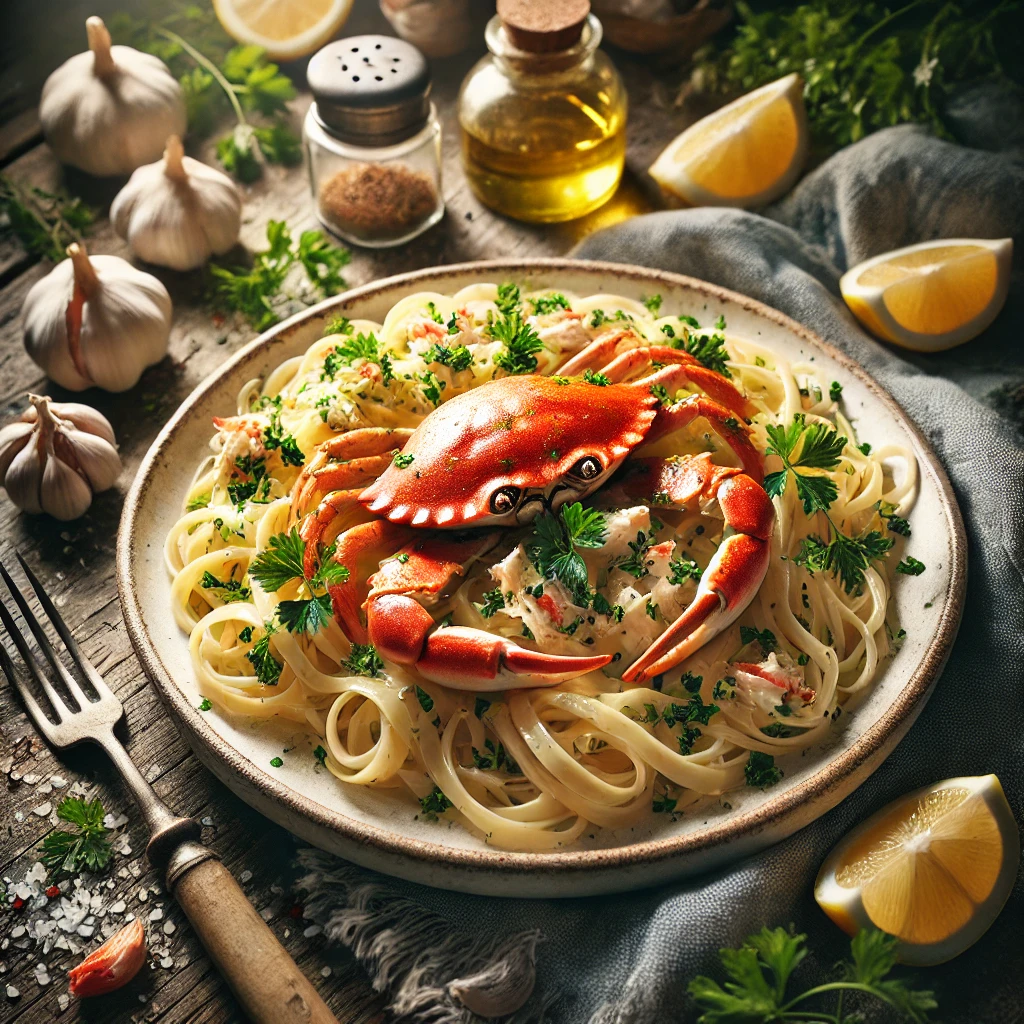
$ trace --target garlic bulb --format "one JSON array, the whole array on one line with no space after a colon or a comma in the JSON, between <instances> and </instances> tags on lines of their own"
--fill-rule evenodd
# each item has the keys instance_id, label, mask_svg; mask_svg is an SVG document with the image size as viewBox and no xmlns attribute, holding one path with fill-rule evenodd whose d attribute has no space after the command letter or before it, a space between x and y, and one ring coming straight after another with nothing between
<instances>
[{"instance_id":1,"label":"garlic bulb","mask_svg":"<svg viewBox=\"0 0 1024 1024\"><path fill-rule=\"evenodd\" d=\"M29 394L31 407L15 422L0 429L0 482L15 505L29 513L46 512L58 520L78 519L89 507L94 494L112 488L122 469L111 424L96 410L78 403L53 403L50 398Z\"/></svg>"},{"instance_id":2,"label":"garlic bulb","mask_svg":"<svg viewBox=\"0 0 1024 1024\"><path fill-rule=\"evenodd\" d=\"M73 56L51 74L43 87L38 113L44 136L59 160L97 176L125 175L144 164L158 159L169 134L183 135L188 123L181 87L160 59L127 46L111 46L111 36L100 18L92 16L85 22L90 50Z\"/></svg>"},{"instance_id":3,"label":"garlic bulb","mask_svg":"<svg viewBox=\"0 0 1024 1024\"><path fill-rule=\"evenodd\" d=\"M134 253L147 262L180 270L198 268L213 254L223 254L236 243L240 231L242 199L238 189L228 176L196 160L185 156L180 138L175 135L169 138L161 161L138 168L115 198L110 210L110 219L117 233L128 241Z\"/></svg>"},{"instance_id":4,"label":"garlic bulb","mask_svg":"<svg viewBox=\"0 0 1024 1024\"><path fill-rule=\"evenodd\" d=\"M59 385L76 392L94 385L115 393L134 386L145 368L161 360L167 352L172 306L168 291L158 279L141 271L117 256L101 255L89 258L83 246L75 242L66 249L70 258L61 262L28 292L22 310L25 346L32 359Z\"/></svg>"}]
</instances>

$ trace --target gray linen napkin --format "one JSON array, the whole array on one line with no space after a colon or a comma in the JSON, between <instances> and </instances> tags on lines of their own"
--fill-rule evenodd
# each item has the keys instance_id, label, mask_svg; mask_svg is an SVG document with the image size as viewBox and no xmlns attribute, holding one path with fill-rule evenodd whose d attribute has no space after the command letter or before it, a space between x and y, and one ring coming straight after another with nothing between
<instances>
[{"instance_id":1,"label":"gray linen napkin","mask_svg":"<svg viewBox=\"0 0 1024 1024\"><path fill-rule=\"evenodd\" d=\"M580 245L576 256L632 263L686 273L753 296L801 321L861 363L901 404L933 443L953 482L970 538L966 614L951 659L925 711L904 741L867 783L825 817L771 850L708 876L625 896L569 901L511 901L446 893L374 876L315 851L302 851L313 916L355 951L379 986L391 992L395 1011L417 1021L471 1020L445 993L444 984L523 947L518 934L539 929L545 939L537 949L537 993L516 1019L628 1024L694 1020L698 1013L686 994L686 982L699 972L721 977L715 952L763 926L793 923L808 936L813 953L799 970L812 981L848 951L845 939L812 902L812 880L827 851L846 831L887 802L917 786L955 775L999 774L1019 823L1024 818L1024 445L1012 419L1024 410L1024 323L1020 249L1008 307L983 337L949 353L917 358L866 337L837 296L840 272L871 255L927 238L1014 236L1020 247L1024 225L1021 94L966 93L956 110L967 148L933 138L917 127L888 128L841 152L806 177L790 196L762 216L731 210L707 209L651 214L597 234ZM945 1024L1024 1021L1024 885L1021 876L1001 917L977 945L946 967L917 972L936 991Z\"/></svg>"}]
</instances>

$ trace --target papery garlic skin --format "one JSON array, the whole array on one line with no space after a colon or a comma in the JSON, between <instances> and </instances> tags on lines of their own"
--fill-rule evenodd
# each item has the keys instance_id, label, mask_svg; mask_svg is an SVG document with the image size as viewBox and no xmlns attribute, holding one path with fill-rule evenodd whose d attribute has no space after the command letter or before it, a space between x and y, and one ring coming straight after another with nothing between
<instances>
[{"instance_id":1,"label":"papery garlic skin","mask_svg":"<svg viewBox=\"0 0 1024 1024\"><path fill-rule=\"evenodd\" d=\"M168 139L162 160L138 168L115 198L110 209L110 219L117 233L129 243L135 255L148 262L178 270L194 269L202 265L213 255L227 252L238 240L241 223L242 197L234 182L225 174L183 154L181 139L175 135Z\"/></svg>"},{"instance_id":2,"label":"papery garlic skin","mask_svg":"<svg viewBox=\"0 0 1024 1024\"><path fill-rule=\"evenodd\" d=\"M42 92L38 114L45 139L59 160L97 176L125 175L159 157L169 134L183 135L188 124L182 89L162 60L127 46L111 46L110 34L100 17L90 17L86 23L90 49L72 57L49 75Z\"/></svg>"},{"instance_id":3,"label":"papery garlic skin","mask_svg":"<svg viewBox=\"0 0 1024 1024\"><path fill-rule=\"evenodd\" d=\"M55 382L72 391L81 391L93 385L114 393L134 387L145 368L161 360L167 352L173 307L166 288L157 278L139 270L119 257L104 255L89 257L80 243L68 247L69 256L30 289L22 308L24 342L29 355Z\"/></svg>"},{"instance_id":4,"label":"papery garlic skin","mask_svg":"<svg viewBox=\"0 0 1024 1024\"><path fill-rule=\"evenodd\" d=\"M0 429L0 485L5 488L11 501L25 512L36 514L45 512L60 520L76 519L88 510L94 494L113 487L122 469L111 424L95 409L76 403L54 403L49 398L29 394L31 406L18 421Z\"/></svg>"}]
</instances>

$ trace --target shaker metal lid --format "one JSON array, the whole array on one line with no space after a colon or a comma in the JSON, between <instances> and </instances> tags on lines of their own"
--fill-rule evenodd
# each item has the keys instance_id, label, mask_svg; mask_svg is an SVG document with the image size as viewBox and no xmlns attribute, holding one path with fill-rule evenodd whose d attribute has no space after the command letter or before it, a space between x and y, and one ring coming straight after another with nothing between
<instances>
[{"instance_id":1,"label":"shaker metal lid","mask_svg":"<svg viewBox=\"0 0 1024 1024\"><path fill-rule=\"evenodd\" d=\"M317 52L310 61L307 70L307 81L315 102L315 115L329 132L357 144L384 145L401 141L420 130L429 117L430 71L423 54L413 45L401 39L379 35L353 36L330 43Z\"/></svg>"}]
</instances>

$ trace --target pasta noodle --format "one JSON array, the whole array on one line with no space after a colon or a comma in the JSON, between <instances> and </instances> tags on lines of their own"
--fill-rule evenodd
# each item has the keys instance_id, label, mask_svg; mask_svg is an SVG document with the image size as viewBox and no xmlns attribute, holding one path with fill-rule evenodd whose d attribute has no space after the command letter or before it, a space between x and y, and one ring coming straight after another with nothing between
<instances>
[{"instance_id":1,"label":"pasta noodle","mask_svg":"<svg viewBox=\"0 0 1024 1024\"><path fill-rule=\"evenodd\" d=\"M700 328L689 318L652 312L646 304L615 295L527 294L482 282L450 295L423 291L397 301L382 323L335 321L308 350L241 389L236 415L217 420L210 453L200 464L165 549L175 621L187 634L200 693L222 712L251 718L286 717L315 733L324 765L341 783L409 791L411 813L448 815L496 847L543 852L571 845L588 829L631 827L655 810L677 813L747 783L767 784L777 777L772 758L806 749L824 738L845 702L871 686L893 646L889 580L902 521L917 495L916 460L905 447L863 445L812 361L791 364L774 351L718 326ZM773 444L768 427L822 427L847 439L833 465L805 471L830 483L836 494L827 509L807 512L792 480L773 498L776 515L768 574L740 619L651 685L631 686L618 677L692 601L698 578L722 539L723 524L713 510L611 505L599 489L586 502L604 515L604 543L585 553L592 584L613 611L596 615L578 607L559 580L543 579L544 604L530 555L531 525L509 531L508 540L474 564L431 612L442 623L481 629L548 653L616 655L608 668L554 686L483 694L444 687L349 641L317 580L298 575L270 590L249 572L291 528L295 485L318 445L358 427L413 428L441 402L508 372L503 344L488 327L509 301L516 302L543 345L532 354L538 373L551 374L593 340L627 331L638 345L681 345L719 360L756 408L749 436L761 454ZM638 450L645 455L674 456L713 452L716 463L738 464L709 421L702 419ZM809 556L833 534L881 538L853 585L832 565ZM551 600L575 618L568 629L551 613ZM314 628L293 628L296 608L305 608ZM353 523L342 518L329 529L328 541ZM781 470L779 454L769 454L766 470ZM630 554L648 559L627 572Z\"/></svg>"}]
</instances>

